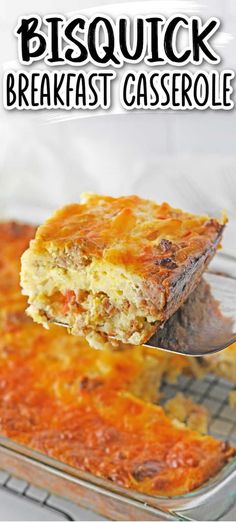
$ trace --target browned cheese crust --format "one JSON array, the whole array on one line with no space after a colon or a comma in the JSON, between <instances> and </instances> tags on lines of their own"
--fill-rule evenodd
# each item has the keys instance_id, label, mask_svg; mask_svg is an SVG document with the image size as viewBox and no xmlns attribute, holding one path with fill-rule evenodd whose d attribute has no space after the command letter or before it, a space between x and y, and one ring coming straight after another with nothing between
<instances>
[{"instance_id":1,"label":"browned cheese crust","mask_svg":"<svg viewBox=\"0 0 236 522\"><path fill-rule=\"evenodd\" d=\"M33 322L25 313L26 300L21 294L19 284L20 257L35 232L33 227L12 223L0 224L0 384L0 434L79 469L113 482L118 485L152 495L181 495L195 489L220 470L235 452L228 444L198 433L199 428L204 431L205 411L180 396L166 404L167 415L161 406L151 403L147 395L151 379L157 387L162 375L175 376L186 363L186 357L175 356L138 347L134 350L124 346L125 352L108 350L91 350L84 339L69 335L64 329L54 326L48 331ZM187 423L192 429L184 428Z\"/></svg>"},{"instance_id":2,"label":"browned cheese crust","mask_svg":"<svg viewBox=\"0 0 236 522\"><path fill-rule=\"evenodd\" d=\"M53 320L68 324L74 334L83 334L89 339L91 335L98 333L109 339L113 337L121 341L133 344L140 344L146 342L161 324L175 312L199 283L202 274L214 254L220 242L225 222L206 216L197 216L172 207L166 203L159 205L151 201L132 196L115 198L95 195L86 195L83 203L69 205L59 210L38 229L35 240L31 244L29 251L23 256L22 267L22 285L24 293L29 296L29 314L37 321L46 324Z\"/></svg>"}]
</instances>

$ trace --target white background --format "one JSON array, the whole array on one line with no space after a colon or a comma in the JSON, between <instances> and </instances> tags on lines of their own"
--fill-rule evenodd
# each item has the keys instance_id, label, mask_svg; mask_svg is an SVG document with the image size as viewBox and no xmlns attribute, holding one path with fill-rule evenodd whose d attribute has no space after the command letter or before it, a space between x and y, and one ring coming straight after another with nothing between
<instances>
[{"instance_id":1,"label":"white background","mask_svg":"<svg viewBox=\"0 0 236 522\"><path fill-rule=\"evenodd\" d=\"M3 217L14 217L40 223L55 207L71 201L78 201L81 191L95 191L114 195L135 193L161 201L166 200L172 204L192 211L219 214L222 208L226 209L231 220L235 221L236 183L236 157L235 146L236 126L235 111L152 112L96 116L87 112L73 114L66 112L57 114L45 111L39 113L7 112L1 106L0 113L0 212ZM236 69L236 2L232 0L206 0L204 4L189 0L165 0L134 2L104 2L103 7L96 7L101 3L97 0L67 0L66 9L64 0L23 0L19 2L10 0L0 0L0 66L2 71L17 66L17 42L13 32L19 15L33 13L78 12L83 9L122 14L155 12L165 14L180 12L199 15L205 20L210 16L218 16L221 21L221 28L217 35L216 48L223 58L220 67Z\"/></svg>"},{"instance_id":2,"label":"white background","mask_svg":"<svg viewBox=\"0 0 236 522\"><path fill-rule=\"evenodd\" d=\"M43 219L53 208L66 202L78 200L81 191L96 191L115 194L137 193L160 201L164 199L193 211L216 213L225 207L232 219L235 214L236 186L235 132L236 128L235 111L172 113L166 114L158 112L84 118L54 123L54 115L47 113L41 114L11 113L0 109L0 195L1 215L19 217L36 221ZM69 12L99 5L99 1L89 0L39 0L0 0L0 59L2 67L6 68L17 60L17 46L13 31L19 15L32 13ZM222 67L236 68L236 2L232 0L205 0L205 5L190 1L152 2L154 12L173 12L178 11L199 14L205 19L209 16L220 16L222 24L218 50L223 58ZM105 2L101 12L110 12L113 2ZM126 4L120 3L120 13L130 11ZM142 1L143 13L150 2Z\"/></svg>"}]
</instances>

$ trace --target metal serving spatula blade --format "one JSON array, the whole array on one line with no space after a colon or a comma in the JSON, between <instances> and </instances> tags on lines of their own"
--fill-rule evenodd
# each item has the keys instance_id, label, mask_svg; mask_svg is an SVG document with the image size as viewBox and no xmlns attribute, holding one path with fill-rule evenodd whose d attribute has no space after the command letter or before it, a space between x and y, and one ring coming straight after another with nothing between
<instances>
[{"instance_id":1,"label":"metal serving spatula blade","mask_svg":"<svg viewBox=\"0 0 236 522\"><path fill-rule=\"evenodd\" d=\"M205 273L203 278L199 285L182 306L145 344L145 346L188 356L202 356L212 354L221 350L229 346L236 341L236 259L221 253L217 258L221 262L217 264L217 269L212 269ZM55 323L61 326L68 327L68 325L61 323ZM232 274L232 265L234 268L234 274Z\"/></svg>"},{"instance_id":2,"label":"metal serving spatula blade","mask_svg":"<svg viewBox=\"0 0 236 522\"><path fill-rule=\"evenodd\" d=\"M204 275L203 280L197 288L190 296L186 302L147 343L150 346L157 347L172 352L190 356L199 356L208 355L220 351L229 346L236 341L236 256L219 251L212 261L208 270Z\"/></svg>"},{"instance_id":3,"label":"metal serving spatula blade","mask_svg":"<svg viewBox=\"0 0 236 522\"><path fill-rule=\"evenodd\" d=\"M146 344L148 346L161 349L180 354L191 356L200 356L212 354L224 349L236 341L236 278L222 274L208 271L205 275L198 287L190 296L183 306L158 330Z\"/></svg>"}]
</instances>

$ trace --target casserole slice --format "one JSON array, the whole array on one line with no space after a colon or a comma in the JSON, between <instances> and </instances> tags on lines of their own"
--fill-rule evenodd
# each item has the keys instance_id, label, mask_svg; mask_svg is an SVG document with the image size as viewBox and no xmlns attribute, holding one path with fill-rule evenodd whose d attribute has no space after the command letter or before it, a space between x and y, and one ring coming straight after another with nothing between
<instances>
[{"instance_id":1,"label":"casserole slice","mask_svg":"<svg viewBox=\"0 0 236 522\"><path fill-rule=\"evenodd\" d=\"M164 322L176 311L198 284L202 274L214 254L221 239L225 222L205 216L197 216L172 207L166 203L159 205L151 201L132 196L114 198L92 194L84 194L81 204L71 204L55 212L37 231L36 236L22 258L21 285L29 303L28 314L37 322L47 326L52 322L67 324L72 334L85 336L90 343L96 346L114 338L119 341L139 345L145 343L163 322Z\"/></svg>"}]
</instances>

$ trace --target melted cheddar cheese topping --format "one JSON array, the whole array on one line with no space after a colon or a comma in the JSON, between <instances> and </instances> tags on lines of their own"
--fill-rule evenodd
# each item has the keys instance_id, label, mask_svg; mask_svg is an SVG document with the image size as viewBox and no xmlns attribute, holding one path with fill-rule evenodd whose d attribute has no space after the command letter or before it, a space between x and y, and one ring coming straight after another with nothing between
<instances>
[{"instance_id":1,"label":"melted cheddar cheese topping","mask_svg":"<svg viewBox=\"0 0 236 522\"><path fill-rule=\"evenodd\" d=\"M177 428L161 407L143 399L132 391L151 356L150 352L140 347L132 351L126 346L123 352L91 350L82 338L69 336L63 329L55 327L48 331L35 324L25 314L26 299L20 294L19 281L20 257L34 233L33 227L12 223L0 224L1 249L0 254L0 433L28 446L80 469L105 478L125 487L156 495L175 495L185 493L199 486L222 467L234 451L222 442L183 427ZM152 362L158 361L156 382L158 383L158 367L165 366L165 355L156 353ZM173 365L175 369L183 365L181 357L175 357Z\"/></svg>"}]
</instances>

